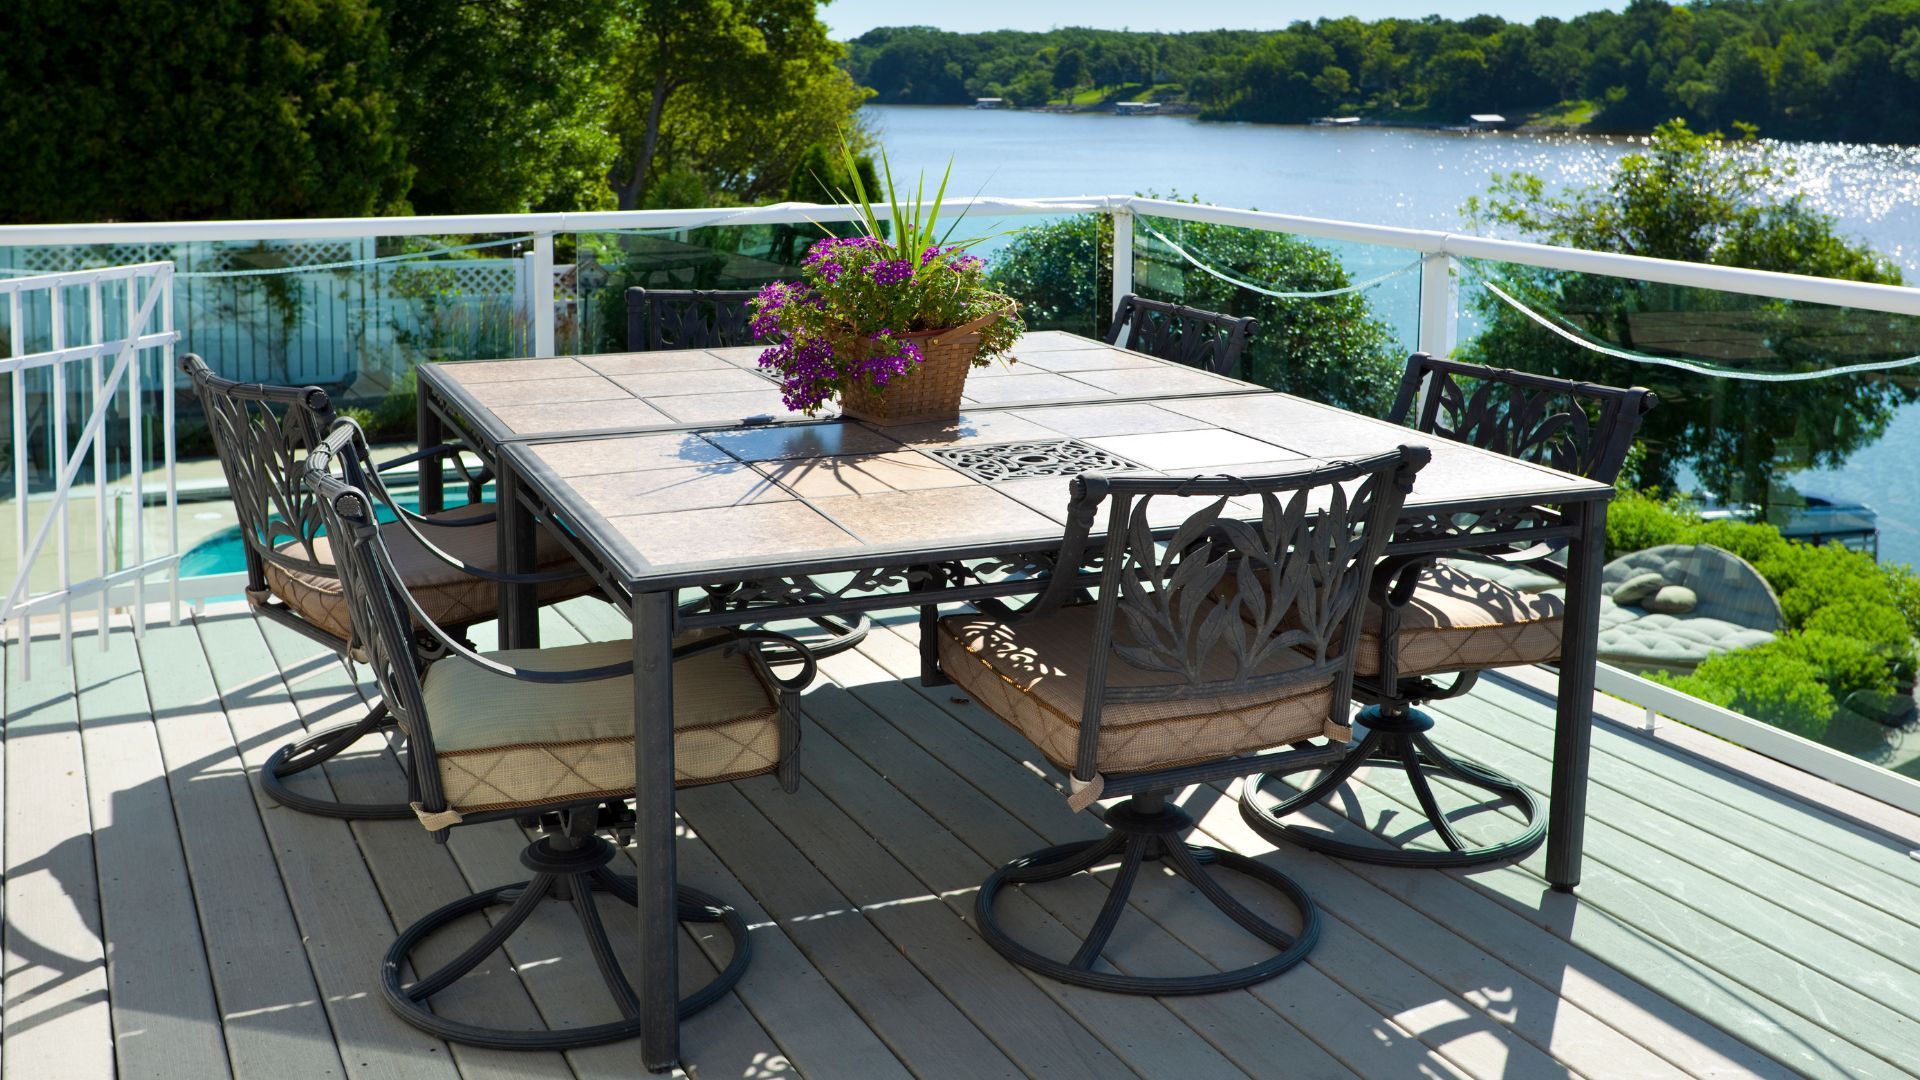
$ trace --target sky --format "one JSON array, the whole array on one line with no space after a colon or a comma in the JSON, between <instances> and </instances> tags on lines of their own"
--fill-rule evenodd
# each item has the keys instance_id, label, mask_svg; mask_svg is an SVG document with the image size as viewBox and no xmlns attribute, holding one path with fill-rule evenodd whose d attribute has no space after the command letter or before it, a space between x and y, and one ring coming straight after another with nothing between
<instances>
[{"instance_id":1,"label":"sky","mask_svg":"<svg viewBox=\"0 0 1920 1080\"><path fill-rule=\"evenodd\" d=\"M903 5L897 0L831 0L821 11L836 40L855 37L877 26L926 25L963 32L999 29L1042 30L1065 26L1162 31L1217 29L1278 29L1297 20L1354 15L1367 20L1391 17L1418 18L1431 13L1456 18L1488 13L1518 21L1531 21L1545 14L1565 17L1602 8L1621 8L1624 3L1601 0L1289 0L1184 0L1174 4L1163 0L947 0L941 3Z\"/></svg>"}]
</instances>

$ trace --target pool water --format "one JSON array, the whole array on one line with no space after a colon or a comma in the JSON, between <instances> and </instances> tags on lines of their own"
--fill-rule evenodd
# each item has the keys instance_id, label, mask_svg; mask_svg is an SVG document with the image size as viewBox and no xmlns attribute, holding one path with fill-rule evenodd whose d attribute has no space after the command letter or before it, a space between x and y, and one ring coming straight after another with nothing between
<instances>
[{"instance_id":1,"label":"pool water","mask_svg":"<svg viewBox=\"0 0 1920 1080\"><path fill-rule=\"evenodd\" d=\"M246 570L244 541L242 526L236 525L212 534L182 554L180 562L180 575L187 577L242 573ZM447 500L449 509L466 504L454 485L449 485ZM383 523L395 520L396 515L385 506L376 502L376 517ZM396 496L396 502L409 510L418 511L417 496Z\"/></svg>"}]
</instances>

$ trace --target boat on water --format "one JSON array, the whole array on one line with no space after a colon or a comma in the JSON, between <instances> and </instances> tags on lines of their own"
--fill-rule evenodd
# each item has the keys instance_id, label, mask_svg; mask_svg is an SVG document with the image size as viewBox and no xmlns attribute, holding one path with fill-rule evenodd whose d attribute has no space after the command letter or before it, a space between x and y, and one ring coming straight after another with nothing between
<instances>
[{"instance_id":1,"label":"boat on water","mask_svg":"<svg viewBox=\"0 0 1920 1080\"><path fill-rule=\"evenodd\" d=\"M1802 491L1788 493L1788 498L1775 500L1769 508L1751 504L1705 503L1699 512L1702 519L1766 522L1775 525L1787 539L1818 545L1832 541L1868 553L1877 559L1879 544L1877 511L1864 503L1840 497Z\"/></svg>"}]
</instances>

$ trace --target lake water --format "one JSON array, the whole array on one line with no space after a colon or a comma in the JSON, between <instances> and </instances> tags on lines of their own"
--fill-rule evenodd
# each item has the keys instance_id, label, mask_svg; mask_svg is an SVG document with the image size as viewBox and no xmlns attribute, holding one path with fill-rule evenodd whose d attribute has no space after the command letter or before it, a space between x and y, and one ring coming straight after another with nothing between
<instances>
[{"instance_id":1,"label":"lake water","mask_svg":"<svg viewBox=\"0 0 1920 1080\"><path fill-rule=\"evenodd\" d=\"M1524 171L1539 175L1554 189L1601 182L1614 161L1643 144L1633 138L1492 134L1467 135L1415 130L1202 123L1186 117L1121 118L1110 114L1062 114L925 107L868 107L867 118L886 148L897 180L924 170L933 179L953 161L952 193L1020 197L1147 192L1197 197L1212 203L1368 223L1434 229L1464 229L1460 209L1468 197L1484 192L1493 173ZM1794 172L1782 186L1838 220L1842 230L1898 261L1911 281L1920 281L1920 148L1803 143L1777 147ZM1804 491L1865 502L1879 512L1882 559L1920 564L1920 407L1911 406L1895 418L1886 436L1835 471L1799 474L1793 482ZM1339 245L1338 250L1356 278L1405 265L1406 252ZM1398 285L1370 294L1389 322L1408 326L1414 292Z\"/></svg>"}]
</instances>

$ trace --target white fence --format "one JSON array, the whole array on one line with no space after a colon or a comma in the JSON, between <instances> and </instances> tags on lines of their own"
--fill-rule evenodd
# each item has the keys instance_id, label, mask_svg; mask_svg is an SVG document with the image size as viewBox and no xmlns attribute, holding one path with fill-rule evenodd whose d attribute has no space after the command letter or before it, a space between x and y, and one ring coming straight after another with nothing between
<instances>
[{"instance_id":1,"label":"white fence","mask_svg":"<svg viewBox=\"0 0 1920 1080\"><path fill-rule=\"evenodd\" d=\"M99 612L96 635L104 650L108 609L116 588L125 585L137 632L144 632L147 577L167 570L171 617L178 619L178 508L176 499L173 352L178 336L172 327L173 264L161 262L0 280L8 321L8 356L0 365L11 384L11 455L14 478L15 556L13 580L0 606L0 623L17 620L19 640L27 640L32 616L57 607L63 656L71 661L75 603L92 596ZM124 397L129 475L135 507L142 506L148 416L142 402L142 361L157 354L166 526L162 548L150 555L143 513L133 515L130 565L110 566L107 531L108 423L116 400ZM72 563L72 495L79 476L89 465L94 495L93 520L97 575L76 583ZM40 469L53 481L36 524L31 487L36 468L34 452L43 441L30 433L30 394L44 394L49 427ZM30 580L53 536L58 587L34 592ZM86 403L77 434L70 429L68 407L76 398ZM34 373L46 372L45 388L29 388ZM30 670L29 649L19 649L23 674Z\"/></svg>"},{"instance_id":2,"label":"white fence","mask_svg":"<svg viewBox=\"0 0 1920 1080\"><path fill-rule=\"evenodd\" d=\"M1119 195L1019 199L977 197L949 202L978 220L1095 212L1114 216L1113 301L1134 287L1133 220L1138 216L1236 226L1309 238L1400 249L1420 254L1417 348L1440 356L1452 351L1460 312L1456 260L1469 258L1663 284L1920 317L1920 289L1697 264L1428 230L1400 228ZM752 208L355 219L312 219L185 223L0 226L0 249L34 246L111 245L298 240L319 243L365 237L530 236L524 280L531 283L531 351L537 356L555 353L557 313L578 303L579 296L555 297L555 236L564 234L627 231L682 231L716 226L783 225L852 221L857 215L849 207L782 204ZM1602 665L1601 689L1903 808L1920 813L1920 784Z\"/></svg>"}]
</instances>

